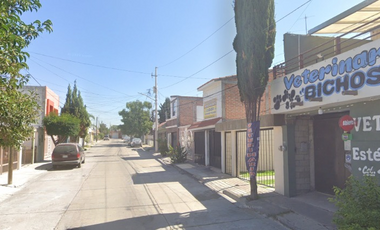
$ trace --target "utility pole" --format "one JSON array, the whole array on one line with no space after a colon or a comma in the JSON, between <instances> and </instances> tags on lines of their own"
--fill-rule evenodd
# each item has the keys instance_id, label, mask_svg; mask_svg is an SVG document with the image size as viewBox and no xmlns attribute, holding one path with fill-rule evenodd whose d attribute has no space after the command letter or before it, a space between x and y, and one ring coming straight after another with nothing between
<instances>
[{"instance_id":1,"label":"utility pole","mask_svg":"<svg viewBox=\"0 0 380 230\"><path fill-rule=\"evenodd\" d=\"M155 152L158 152L158 104L157 100L158 96L157 79L157 67L155 67L155 144L154 142L155 148Z\"/></svg>"},{"instance_id":2,"label":"utility pole","mask_svg":"<svg viewBox=\"0 0 380 230\"><path fill-rule=\"evenodd\" d=\"M96 117L96 143L98 140L98 117Z\"/></svg>"}]
</instances>

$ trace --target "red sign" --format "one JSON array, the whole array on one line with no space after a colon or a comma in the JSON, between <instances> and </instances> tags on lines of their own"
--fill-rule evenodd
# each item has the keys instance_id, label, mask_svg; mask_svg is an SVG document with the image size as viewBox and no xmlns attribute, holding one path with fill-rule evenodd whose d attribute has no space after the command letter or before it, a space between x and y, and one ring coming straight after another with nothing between
<instances>
[{"instance_id":1,"label":"red sign","mask_svg":"<svg viewBox=\"0 0 380 230\"><path fill-rule=\"evenodd\" d=\"M353 118L351 116L347 115L346 115L342 117L341 117L339 121L339 125L343 130L347 132L351 131L354 127L355 126L355 122Z\"/></svg>"}]
</instances>

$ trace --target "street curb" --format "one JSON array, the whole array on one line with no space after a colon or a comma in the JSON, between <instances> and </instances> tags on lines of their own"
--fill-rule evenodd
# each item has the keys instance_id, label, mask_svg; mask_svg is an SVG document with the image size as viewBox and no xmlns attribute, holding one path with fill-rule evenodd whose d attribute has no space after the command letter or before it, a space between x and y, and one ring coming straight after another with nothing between
<instances>
[{"instance_id":1,"label":"street curb","mask_svg":"<svg viewBox=\"0 0 380 230\"><path fill-rule=\"evenodd\" d=\"M225 190L224 189L223 194L235 200L236 202L243 203L241 200L241 198L245 197L244 196L239 194L239 195L236 194L227 190ZM245 202L244 203L245 205Z\"/></svg>"}]
</instances>

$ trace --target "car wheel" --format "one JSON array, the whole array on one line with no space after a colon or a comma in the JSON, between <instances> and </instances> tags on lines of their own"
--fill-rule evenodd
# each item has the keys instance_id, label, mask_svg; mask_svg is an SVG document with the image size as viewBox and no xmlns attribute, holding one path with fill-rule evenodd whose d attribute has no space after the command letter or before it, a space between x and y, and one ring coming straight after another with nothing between
<instances>
[{"instance_id":1,"label":"car wheel","mask_svg":"<svg viewBox=\"0 0 380 230\"><path fill-rule=\"evenodd\" d=\"M79 168L81 168L82 162L79 162L78 167Z\"/></svg>"},{"instance_id":2,"label":"car wheel","mask_svg":"<svg viewBox=\"0 0 380 230\"><path fill-rule=\"evenodd\" d=\"M59 168L58 167L57 165L53 165L53 169L55 170Z\"/></svg>"},{"instance_id":3,"label":"car wheel","mask_svg":"<svg viewBox=\"0 0 380 230\"><path fill-rule=\"evenodd\" d=\"M82 163L85 163L85 159L84 157Z\"/></svg>"}]
</instances>

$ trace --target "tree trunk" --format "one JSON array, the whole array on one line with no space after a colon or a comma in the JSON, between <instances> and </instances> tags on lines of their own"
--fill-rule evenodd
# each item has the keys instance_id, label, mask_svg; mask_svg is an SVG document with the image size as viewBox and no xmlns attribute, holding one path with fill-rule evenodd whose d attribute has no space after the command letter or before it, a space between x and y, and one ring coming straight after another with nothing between
<instances>
[{"instance_id":1,"label":"tree trunk","mask_svg":"<svg viewBox=\"0 0 380 230\"><path fill-rule=\"evenodd\" d=\"M246 101L245 105L247 121L247 135L246 148L247 150L246 155L246 159L247 169L250 174L250 196L246 198L249 200L254 200L258 199L258 193L257 188L258 190L256 175L259 156L259 147L257 141L256 143L253 136L248 137L253 133L257 132L261 132L254 129L261 129L253 125L257 121L259 120L259 111L258 106L260 103L260 98L255 98L251 101ZM253 175L250 171L249 167L250 163L255 165ZM252 149L257 144L257 150L253 151L248 149ZM258 154L254 156L252 154Z\"/></svg>"}]
</instances>

